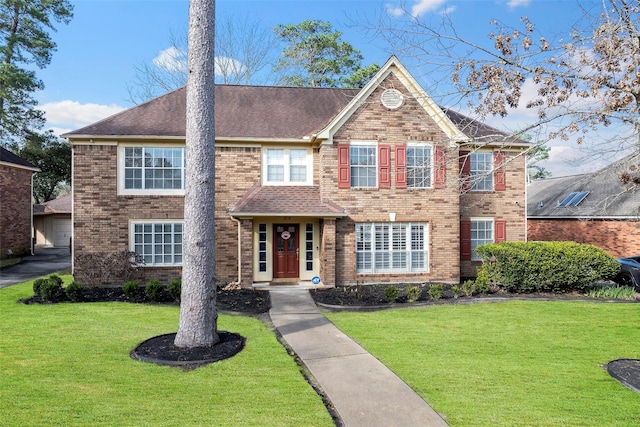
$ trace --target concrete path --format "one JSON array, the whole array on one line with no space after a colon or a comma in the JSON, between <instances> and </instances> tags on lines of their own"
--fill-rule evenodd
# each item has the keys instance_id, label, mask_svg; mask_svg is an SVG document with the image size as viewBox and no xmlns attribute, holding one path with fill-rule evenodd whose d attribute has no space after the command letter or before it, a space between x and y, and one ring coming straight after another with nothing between
<instances>
[{"instance_id":1,"label":"concrete path","mask_svg":"<svg viewBox=\"0 0 640 427\"><path fill-rule=\"evenodd\" d=\"M301 359L329 398L346 427L432 427L444 427L448 424L419 396L393 372L338 329L322 315L307 290L282 288L270 290L271 304L270 316L274 325L287 343Z\"/></svg>"},{"instance_id":2,"label":"concrete path","mask_svg":"<svg viewBox=\"0 0 640 427\"><path fill-rule=\"evenodd\" d=\"M23 257L22 262L17 264L0 269L0 288L24 282L39 277L67 269L71 267L71 258L69 248L36 248L35 255Z\"/></svg>"}]
</instances>

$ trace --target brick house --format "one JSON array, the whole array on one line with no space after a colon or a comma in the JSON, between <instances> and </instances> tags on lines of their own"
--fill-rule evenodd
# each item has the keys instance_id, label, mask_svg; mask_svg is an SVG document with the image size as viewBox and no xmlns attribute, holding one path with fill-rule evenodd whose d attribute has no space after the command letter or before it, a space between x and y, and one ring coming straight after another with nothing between
<instances>
[{"instance_id":1,"label":"brick house","mask_svg":"<svg viewBox=\"0 0 640 427\"><path fill-rule=\"evenodd\" d=\"M611 164L598 172L534 181L528 187L527 201L528 209L528 239L544 241L572 241L592 244L602 248L615 257L624 257L640 254L640 193L634 184L624 184L620 179L623 172L637 170L640 159L637 155L631 155Z\"/></svg>"},{"instance_id":2,"label":"brick house","mask_svg":"<svg viewBox=\"0 0 640 427\"><path fill-rule=\"evenodd\" d=\"M396 58L392 57L363 89L269 87L220 85L216 87L216 277L220 285L238 281L245 288L257 283L306 282L319 277L325 285L392 282L437 282L458 283L462 276L473 276L478 265L472 250L475 245L491 241L526 239L524 150L527 143L456 113L437 106ZM144 278L169 279L180 275L185 161L185 87L65 135L73 146L74 275L81 284L90 267L79 262L81 254L132 250L145 259Z\"/></svg>"},{"instance_id":3,"label":"brick house","mask_svg":"<svg viewBox=\"0 0 640 427\"><path fill-rule=\"evenodd\" d=\"M39 169L27 161L5 149L0 146L0 258L7 258L10 250L13 255L20 256L32 253L32 226L33 222L32 211L32 177Z\"/></svg>"}]
</instances>

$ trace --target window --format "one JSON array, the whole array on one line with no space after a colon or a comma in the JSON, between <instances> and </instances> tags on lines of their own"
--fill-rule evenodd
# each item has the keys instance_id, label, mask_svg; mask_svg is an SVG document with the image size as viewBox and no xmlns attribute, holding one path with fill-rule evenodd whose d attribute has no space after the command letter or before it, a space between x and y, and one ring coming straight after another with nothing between
<instances>
[{"instance_id":1,"label":"window","mask_svg":"<svg viewBox=\"0 0 640 427\"><path fill-rule=\"evenodd\" d=\"M124 190L184 190L184 148L164 148L142 147L124 147Z\"/></svg>"},{"instance_id":2,"label":"window","mask_svg":"<svg viewBox=\"0 0 640 427\"><path fill-rule=\"evenodd\" d=\"M483 219L481 220L471 220L471 248L472 260L476 260L481 259L475 253L476 247L481 245L490 243L494 243L494 221L491 219Z\"/></svg>"},{"instance_id":3,"label":"window","mask_svg":"<svg viewBox=\"0 0 640 427\"><path fill-rule=\"evenodd\" d=\"M473 191L493 191L493 152L474 152L470 154L470 179L472 184L471 189Z\"/></svg>"},{"instance_id":4,"label":"window","mask_svg":"<svg viewBox=\"0 0 640 427\"><path fill-rule=\"evenodd\" d=\"M308 176L308 171L312 170L308 166L307 149L266 149L264 158L266 183L271 184L307 183L309 181Z\"/></svg>"},{"instance_id":5,"label":"window","mask_svg":"<svg viewBox=\"0 0 640 427\"><path fill-rule=\"evenodd\" d=\"M365 273L408 272L423 272L428 271L428 224L424 223L358 223L356 227L356 272L360 274Z\"/></svg>"},{"instance_id":6,"label":"window","mask_svg":"<svg viewBox=\"0 0 640 427\"><path fill-rule=\"evenodd\" d=\"M133 235L133 250L136 254L141 256L146 266L170 266L182 264L182 252L183 222L155 222L153 223L134 223L132 227Z\"/></svg>"},{"instance_id":7,"label":"window","mask_svg":"<svg viewBox=\"0 0 640 427\"><path fill-rule=\"evenodd\" d=\"M424 188L432 186L432 147L429 145L408 145L406 149L407 184L407 187L414 188Z\"/></svg>"},{"instance_id":8,"label":"window","mask_svg":"<svg viewBox=\"0 0 640 427\"><path fill-rule=\"evenodd\" d=\"M373 188L377 187L377 147L374 145L355 145L351 144L349 154L350 162L350 181L351 187L373 187Z\"/></svg>"},{"instance_id":9,"label":"window","mask_svg":"<svg viewBox=\"0 0 640 427\"><path fill-rule=\"evenodd\" d=\"M314 239L313 224L308 222L305 226L305 259L306 271L313 271L314 267L313 265L314 243Z\"/></svg>"}]
</instances>

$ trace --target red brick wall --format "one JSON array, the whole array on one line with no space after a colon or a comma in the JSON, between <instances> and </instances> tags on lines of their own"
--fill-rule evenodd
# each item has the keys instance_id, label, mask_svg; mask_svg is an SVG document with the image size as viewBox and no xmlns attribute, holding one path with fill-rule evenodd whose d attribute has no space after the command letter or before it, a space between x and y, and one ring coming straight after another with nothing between
<instances>
[{"instance_id":1,"label":"red brick wall","mask_svg":"<svg viewBox=\"0 0 640 427\"><path fill-rule=\"evenodd\" d=\"M31 180L32 174L30 170L0 165L0 258L6 258L8 248L17 256L29 254L31 246L31 227L32 193Z\"/></svg>"},{"instance_id":2,"label":"red brick wall","mask_svg":"<svg viewBox=\"0 0 640 427\"><path fill-rule=\"evenodd\" d=\"M640 254L640 222L636 221L596 220L550 219L546 220L530 219L528 223L528 241L572 241L591 244L602 248L615 257L631 256Z\"/></svg>"}]
</instances>

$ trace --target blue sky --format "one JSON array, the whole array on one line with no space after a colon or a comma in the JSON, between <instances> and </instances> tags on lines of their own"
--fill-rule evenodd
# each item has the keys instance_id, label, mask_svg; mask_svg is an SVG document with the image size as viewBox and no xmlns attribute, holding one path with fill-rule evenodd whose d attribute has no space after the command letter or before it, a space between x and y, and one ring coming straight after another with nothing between
<instances>
[{"instance_id":1,"label":"blue sky","mask_svg":"<svg viewBox=\"0 0 640 427\"><path fill-rule=\"evenodd\" d=\"M171 33L184 32L188 22L188 0L74 0L74 18L68 26L57 26L58 31L52 35L58 47L49 66L36 72L45 83L45 89L35 95L41 108L47 113L47 127L59 133L79 128L132 106L127 88L134 80L136 63L150 62L169 46ZM315 0L279 1L256 0L252 1L217 0L217 17L251 14L268 29L278 24L298 23L306 19L330 21L334 28L343 32L343 38L363 53L365 65L375 62L381 65L388 59L390 52L380 40L372 40L361 30L348 25L350 21L357 21L384 13L392 17L394 9L403 5L423 18L438 19L445 10L449 13L458 31L467 38L484 40L491 29L489 23L492 18L516 25L521 16L527 16L543 30L557 30L563 27L567 28L583 15L575 0L450 0L389 0L319 1ZM546 165L556 177L583 170L567 162L576 147L558 144L552 148L553 160ZM498 127L509 128L508 123L492 122ZM593 164L588 168L597 169L602 164ZM596 0L582 3L597 4Z\"/></svg>"}]
</instances>

